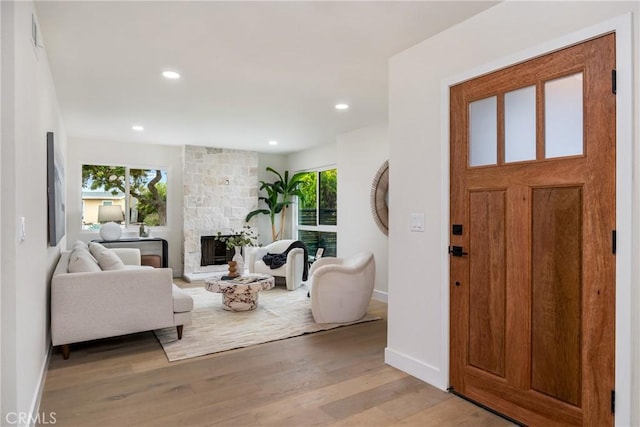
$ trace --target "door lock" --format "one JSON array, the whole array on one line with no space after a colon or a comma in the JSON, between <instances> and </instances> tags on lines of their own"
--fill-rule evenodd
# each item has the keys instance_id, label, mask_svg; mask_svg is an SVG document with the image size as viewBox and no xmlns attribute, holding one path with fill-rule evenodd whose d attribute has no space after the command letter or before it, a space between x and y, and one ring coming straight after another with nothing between
<instances>
[{"instance_id":1,"label":"door lock","mask_svg":"<svg viewBox=\"0 0 640 427\"><path fill-rule=\"evenodd\" d=\"M456 257L461 257L469 254L466 252L464 252L464 250L462 246L453 246L449 247L448 253Z\"/></svg>"}]
</instances>

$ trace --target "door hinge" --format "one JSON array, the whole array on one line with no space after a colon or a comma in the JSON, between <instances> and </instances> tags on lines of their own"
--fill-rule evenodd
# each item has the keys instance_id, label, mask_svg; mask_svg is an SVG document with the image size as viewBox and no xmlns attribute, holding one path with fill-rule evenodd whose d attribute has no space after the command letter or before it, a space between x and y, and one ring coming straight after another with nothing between
<instances>
[{"instance_id":1,"label":"door hinge","mask_svg":"<svg viewBox=\"0 0 640 427\"><path fill-rule=\"evenodd\" d=\"M611 74L612 76L612 93L615 94L617 93L617 74L616 69L613 69Z\"/></svg>"},{"instance_id":2,"label":"door hinge","mask_svg":"<svg viewBox=\"0 0 640 427\"><path fill-rule=\"evenodd\" d=\"M615 414L615 390L611 390L611 413L614 414Z\"/></svg>"},{"instance_id":3,"label":"door hinge","mask_svg":"<svg viewBox=\"0 0 640 427\"><path fill-rule=\"evenodd\" d=\"M616 234L616 230L612 230L612 253L615 254L616 254L617 238Z\"/></svg>"}]
</instances>

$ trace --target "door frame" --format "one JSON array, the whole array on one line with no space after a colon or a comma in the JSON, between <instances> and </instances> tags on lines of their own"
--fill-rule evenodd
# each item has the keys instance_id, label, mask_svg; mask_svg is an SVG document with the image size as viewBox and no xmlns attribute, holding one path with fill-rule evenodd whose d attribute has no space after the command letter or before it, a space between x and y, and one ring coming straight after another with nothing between
<instances>
[{"instance_id":1,"label":"door frame","mask_svg":"<svg viewBox=\"0 0 640 427\"><path fill-rule=\"evenodd\" d=\"M633 177L634 164L640 164L640 149L633 153L633 44L632 13L627 13L534 47L446 78L441 82L441 171L441 205L440 220L444 227L440 230L441 252L441 324L443 328L440 357L445 378L449 379L450 315L449 289L450 283L449 254L443 249L449 246L450 196L449 91L450 87L467 80L609 33L616 32L616 59L617 81L616 108L616 228L617 232L616 253L616 295L615 370L616 406L615 424L619 426L630 425L631 421L633 347L632 280L640 275L633 266L632 259L640 257L640 226L633 223L632 218L640 213L632 210L640 201L633 198L633 191L640 179Z\"/></svg>"}]
</instances>

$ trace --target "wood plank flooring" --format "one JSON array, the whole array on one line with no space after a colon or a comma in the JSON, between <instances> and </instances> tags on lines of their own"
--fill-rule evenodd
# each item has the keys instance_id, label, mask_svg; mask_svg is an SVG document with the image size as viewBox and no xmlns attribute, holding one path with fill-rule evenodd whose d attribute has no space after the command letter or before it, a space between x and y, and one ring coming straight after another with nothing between
<instances>
[{"instance_id":1,"label":"wood plank flooring","mask_svg":"<svg viewBox=\"0 0 640 427\"><path fill-rule=\"evenodd\" d=\"M59 351L53 350L39 412L54 412L59 426L394 426L507 426L509 422L450 394L439 390L383 363L386 342L386 320L360 324L241 349L170 363L152 332L72 345L70 359L65 361ZM386 305L373 300L371 310L386 316Z\"/></svg>"}]
</instances>

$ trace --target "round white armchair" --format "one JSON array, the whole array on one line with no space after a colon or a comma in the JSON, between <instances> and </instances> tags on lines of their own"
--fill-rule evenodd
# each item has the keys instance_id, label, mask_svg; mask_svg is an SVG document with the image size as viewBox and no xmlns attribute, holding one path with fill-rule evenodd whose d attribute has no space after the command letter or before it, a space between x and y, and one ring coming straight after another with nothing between
<instances>
[{"instance_id":1,"label":"round white armchair","mask_svg":"<svg viewBox=\"0 0 640 427\"><path fill-rule=\"evenodd\" d=\"M365 316L373 293L375 278L375 260L373 254L369 252L362 252L347 258L324 257L315 261L310 270L310 279L306 284L310 287L311 307L314 320L318 323L343 323L356 321Z\"/></svg>"}]
</instances>

